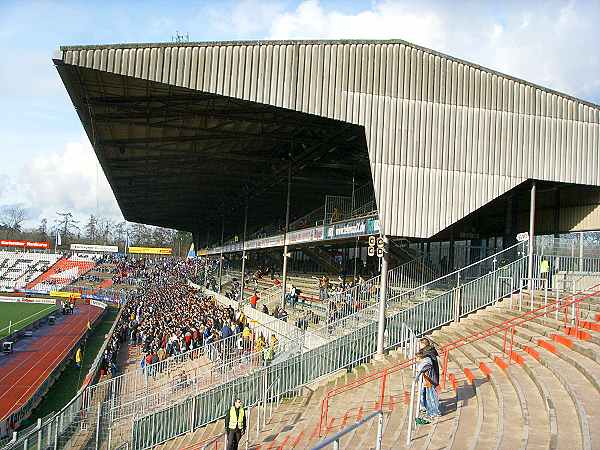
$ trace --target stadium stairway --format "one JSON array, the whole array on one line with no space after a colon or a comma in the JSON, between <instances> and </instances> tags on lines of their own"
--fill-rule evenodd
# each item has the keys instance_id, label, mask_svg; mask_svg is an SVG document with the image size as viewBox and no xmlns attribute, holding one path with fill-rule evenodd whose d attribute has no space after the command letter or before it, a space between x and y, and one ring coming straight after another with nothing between
<instances>
[{"instance_id":1,"label":"stadium stairway","mask_svg":"<svg viewBox=\"0 0 600 450\"><path fill-rule=\"evenodd\" d=\"M593 449L600 448L600 292L593 296L581 301L578 333L568 321L566 327L563 312L535 318L515 328L511 353L509 348L510 332L505 340L503 332L473 341L473 335L521 316L529 309L528 295L522 299L522 311L518 310L518 295L472 314L459 322L444 326L429 335L439 348L470 335L472 341L449 352L447 381L440 393L443 416L428 425L418 426L413 433L410 446L406 446L408 416L407 412L408 392L412 376L412 368L403 369L389 376L386 386L383 409L385 415L383 449L409 448L414 449ZM283 400L256 437L255 409L250 412L250 448L256 450L308 449L326 435L330 435L375 410L380 396L380 381L365 383L330 399L327 420L322 426L322 434L318 437L322 402L326 393L339 386L353 387L349 383L398 364L405 359L400 350L392 350L384 357L356 367L349 372L339 372L304 390L303 395ZM219 421L156 447L162 449L200 449L203 442L223 432L223 422ZM340 448L355 449L370 449L374 446L377 424L375 419L342 439ZM212 448L224 448L220 439ZM537 297L536 306L540 305L541 299Z\"/></svg>"}]
</instances>

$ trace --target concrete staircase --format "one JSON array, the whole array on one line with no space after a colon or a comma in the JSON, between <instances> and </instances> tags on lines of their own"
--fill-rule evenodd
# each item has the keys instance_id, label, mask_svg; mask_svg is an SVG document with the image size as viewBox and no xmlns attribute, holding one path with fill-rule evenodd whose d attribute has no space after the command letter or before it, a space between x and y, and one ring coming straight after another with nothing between
<instances>
[{"instance_id":1,"label":"concrete staircase","mask_svg":"<svg viewBox=\"0 0 600 450\"><path fill-rule=\"evenodd\" d=\"M580 302L581 315L580 330L577 336L571 326L565 327L563 312L534 319L515 329L511 358L504 351L504 332L451 350L449 354L448 375L445 388L440 392L443 416L429 425L419 426L413 434L410 446L406 447L408 392L412 377L412 369L405 369L390 375L386 385L383 408L385 413L383 449L411 448L418 449L582 449L591 450L600 448L600 297L591 297ZM286 399L278 406L264 428L256 436L255 410L251 411L249 449L308 449L326 435L330 435L375 410L381 387L380 381L369 382L330 399L328 419L323 425L320 439L318 433L322 399L327 391L403 361L402 352L393 349L383 358L334 375L305 389L303 395ZM519 302L514 296L512 310L507 299L436 331L430 335L438 347L481 331L522 314L529 309L528 296L523 297L523 312L516 309ZM223 432L222 421L162 444L161 449L202 448L192 445ZM355 449L370 449L374 446L377 424L375 419L342 439L340 448ZM224 448L222 440L209 448ZM511 337L508 332L506 341L507 349Z\"/></svg>"}]
</instances>

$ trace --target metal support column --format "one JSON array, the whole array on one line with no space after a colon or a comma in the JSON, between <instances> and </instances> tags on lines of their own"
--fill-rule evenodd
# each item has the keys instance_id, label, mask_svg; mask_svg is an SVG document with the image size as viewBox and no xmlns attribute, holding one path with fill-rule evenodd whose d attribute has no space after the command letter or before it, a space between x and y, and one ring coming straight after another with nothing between
<instances>
[{"instance_id":1,"label":"metal support column","mask_svg":"<svg viewBox=\"0 0 600 450\"><path fill-rule=\"evenodd\" d=\"M288 169L287 194L286 207L285 227L284 234L283 260L282 278L282 286L281 307L284 308L285 306L285 298L287 287L287 275L288 255L287 234L289 229L290 211L291 187L291 177L292 165L291 154L289 158Z\"/></svg>"},{"instance_id":2,"label":"metal support column","mask_svg":"<svg viewBox=\"0 0 600 450\"><path fill-rule=\"evenodd\" d=\"M452 229L450 232L449 250L448 255L448 266L446 269L447 273L450 273L454 271L455 263L455 245L454 232Z\"/></svg>"},{"instance_id":3,"label":"metal support column","mask_svg":"<svg viewBox=\"0 0 600 450\"><path fill-rule=\"evenodd\" d=\"M389 260L389 240L387 236L383 236L384 244L384 255L381 259L380 286L379 306L378 313L378 323L377 346L377 355L384 355L385 345L384 341L385 333L385 328L386 314L385 314L387 295L387 280Z\"/></svg>"},{"instance_id":4,"label":"metal support column","mask_svg":"<svg viewBox=\"0 0 600 450\"><path fill-rule=\"evenodd\" d=\"M219 261L219 287L218 291L220 295L221 294L222 288L222 281L223 265L223 261L224 257L223 256L224 234L224 218L223 216L222 220L221 245Z\"/></svg>"},{"instance_id":5,"label":"metal support column","mask_svg":"<svg viewBox=\"0 0 600 450\"><path fill-rule=\"evenodd\" d=\"M242 251L241 274L241 285L240 298L240 302L243 302L244 298L245 284L245 270L246 256L245 243L247 235L247 226L248 208L248 204L246 200L244 219L244 223L242 243Z\"/></svg>"},{"instance_id":6,"label":"metal support column","mask_svg":"<svg viewBox=\"0 0 600 450\"><path fill-rule=\"evenodd\" d=\"M528 284L531 295L533 296L533 283L532 279L534 275L533 266L534 247L535 221L536 187L535 181L533 181L530 194L530 207L529 230L529 238L528 261L528 274L529 282Z\"/></svg>"},{"instance_id":7,"label":"metal support column","mask_svg":"<svg viewBox=\"0 0 600 450\"><path fill-rule=\"evenodd\" d=\"M579 235L579 271L582 272L583 272L584 268L583 267L583 236L584 238L583 232L580 232Z\"/></svg>"}]
</instances>

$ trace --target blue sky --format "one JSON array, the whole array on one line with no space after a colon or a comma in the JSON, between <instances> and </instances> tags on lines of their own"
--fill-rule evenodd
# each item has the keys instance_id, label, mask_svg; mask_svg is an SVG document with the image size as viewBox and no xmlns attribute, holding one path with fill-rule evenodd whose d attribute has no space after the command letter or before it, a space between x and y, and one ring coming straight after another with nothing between
<instances>
[{"instance_id":1,"label":"blue sky","mask_svg":"<svg viewBox=\"0 0 600 450\"><path fill-rule=\"evenodd\" d=\"M94 156L70 101L51 61L52 53L60 44L86 44L128 42L169 42L176 31L189 34L191 41L284 38L400 38L460 57L600 104L600 26L600 1L503 2L399 1L291 1L263 0L226 1L0 1L0 205L20 204L28 208L28 225L35 225L43 215L52 221L55 211L69 209L82 217L96 212L118 218L120 214L102 173L98 171Z\"/></svg>"}]
</instances>

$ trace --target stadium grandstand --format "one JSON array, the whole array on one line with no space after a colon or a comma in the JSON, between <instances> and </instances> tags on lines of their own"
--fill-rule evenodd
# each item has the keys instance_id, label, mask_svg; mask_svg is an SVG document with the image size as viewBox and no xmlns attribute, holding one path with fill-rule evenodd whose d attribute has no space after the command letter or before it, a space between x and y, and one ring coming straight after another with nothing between
<instances>
[{"instance_id":1,"label":"stadium grandstand","mask_svg":"<svg viewBox=\"0 0 600 450\"><path fill-rule=\"evenodd\" d=\"M61 255L52 253L22 252L12 252L0 251L0 291L7 292L13 292L17 289L24 288L32 282L47 272L50 267L54 266L61 257Z\"/></svg>"},{"instance_id":2,"label":"stadium grandstand","mask_svg":"<svg viewBox=\"0 0 600 450\"><path fill-rule=\"evenodd\" d=\"M483 67L396 39L392 41L272 41L61 46L53 60L126 220L192 232L195 253L186 260L170 257L113 256L108 277L78 261L77 277L129 292L94 373L66 406L31 428L13 433L5 449L52 448L93 449L221 449L230 436L232 403L239 398L247 409L240 449L345 448L591 449L600 447L600 365L598 358L600 331L600 107ZM29 274L26 283L62 281L62 265L49 275Z\"/></svg>"}]
</instances>

